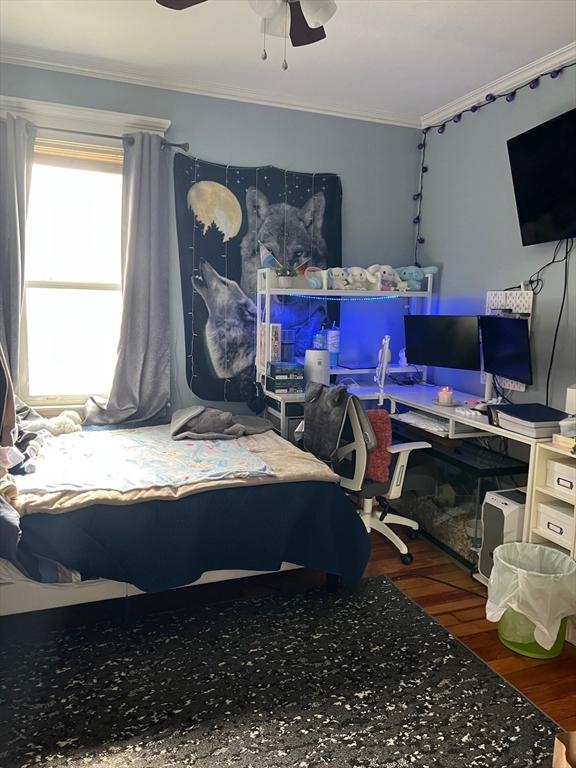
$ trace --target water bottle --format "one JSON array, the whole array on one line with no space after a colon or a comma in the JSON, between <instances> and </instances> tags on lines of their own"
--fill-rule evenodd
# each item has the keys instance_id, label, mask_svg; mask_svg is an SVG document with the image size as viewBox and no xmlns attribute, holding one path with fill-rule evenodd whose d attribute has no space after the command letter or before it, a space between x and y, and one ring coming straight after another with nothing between
<instances>
[{"instance_id":1,"label":"water bottle","mask_svg":"<svg viewBox=\"0 0 576 768\"><path fill-rule=\"evenodd\" d=\"M326 329L326 348L328 349L329 355L330 367L334 367L338 365L338 360L340 345L340 330L334 322L331 328Z\"/></svg>"}]
</instances>

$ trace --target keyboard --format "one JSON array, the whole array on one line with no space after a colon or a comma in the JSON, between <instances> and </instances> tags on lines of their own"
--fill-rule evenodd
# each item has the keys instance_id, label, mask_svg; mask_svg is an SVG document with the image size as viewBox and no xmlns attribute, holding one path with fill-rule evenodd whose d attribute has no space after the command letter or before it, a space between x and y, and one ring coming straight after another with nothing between
<instances>
[{"instance_id":1,"label":"keyboard","mask_svg":"<svg viewBox=\"0 0 576 768\"><path fill-rule=\"evenodd\" d=\"M413 412L393 414L393 418L426 431L446 436L449 432L448 421L440 417Z\"/></svg>"}]
</instances>

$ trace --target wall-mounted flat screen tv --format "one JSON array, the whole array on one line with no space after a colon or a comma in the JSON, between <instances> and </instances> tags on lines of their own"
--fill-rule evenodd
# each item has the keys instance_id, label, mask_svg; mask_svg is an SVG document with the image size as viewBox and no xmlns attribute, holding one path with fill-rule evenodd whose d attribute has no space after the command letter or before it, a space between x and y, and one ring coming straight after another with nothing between
<instances>
[{"instance_id":1,"label":"wall-mounted flat screen tv","mask_svg":"<svg viewBox=\"0 0 576 768\"><path fill-rule=\"evenodd\" d=\"M576 236L576 108L511 139L507 143L522 240L524 246L559 240Z\"/></svg>"}]
</instances>

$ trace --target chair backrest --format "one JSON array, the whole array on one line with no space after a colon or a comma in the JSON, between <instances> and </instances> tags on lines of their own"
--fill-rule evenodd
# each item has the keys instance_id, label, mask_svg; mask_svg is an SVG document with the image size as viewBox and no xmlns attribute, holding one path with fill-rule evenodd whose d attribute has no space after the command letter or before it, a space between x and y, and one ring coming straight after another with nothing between
<instances>
[{"instance_id":1,"label":"chair backrest","mask_svg":"<svg viewBox=\"0 0 576 768\"><path fill-rule=\"evenodd\" d=\"M318 384L307 386L304 419L304 447L319 458L331 463L333 469L341 478L341 486L348 490L360 491L367 476L378 482L387 482L390 457L387 450L391 441L391 430L388 413L379 409L375 420L376 432L367 412L358 398L348 393L344 387L328 387Z\"/></svg>"},{"instance_id":2,"label":"chair backrest","mask_svg":"<svg viewBox=\"0 0 576 768\"><path fill-rule=\"evenodd\" d=\"M371 423L359 399L355 396L351 395L348 400L347 406L346 419L342 432L340 442L332 468L341 476L341 486L348 490L360 491L365 477L369 451L377 447L377 440Z\"/></svg>"}]
</instances>

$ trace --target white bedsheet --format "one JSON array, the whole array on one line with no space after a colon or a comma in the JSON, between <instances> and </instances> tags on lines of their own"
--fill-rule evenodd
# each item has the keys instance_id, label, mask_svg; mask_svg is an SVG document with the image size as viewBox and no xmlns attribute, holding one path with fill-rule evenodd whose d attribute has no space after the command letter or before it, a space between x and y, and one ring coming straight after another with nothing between
<instances>
[{"instance_id":1,"label":"white bedsheet","mask_svg":"<svg viewBox=\"0 0 576 768\"><path fill-rule=\"evenodd\" d=\"M36 463L36 472L16 477L18 493L101 490L124 492L153 488L171 487L176 488L210 480L270 476L273 472L263 459L239 444L237 440L171 440L169 425L126 430L84 431L48 438Z\"/></svg>"}]
</instances>

